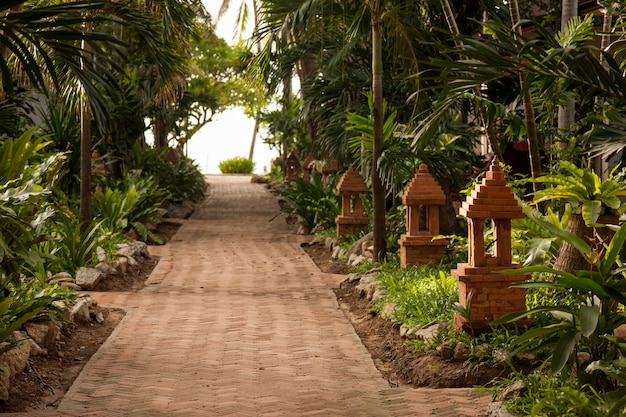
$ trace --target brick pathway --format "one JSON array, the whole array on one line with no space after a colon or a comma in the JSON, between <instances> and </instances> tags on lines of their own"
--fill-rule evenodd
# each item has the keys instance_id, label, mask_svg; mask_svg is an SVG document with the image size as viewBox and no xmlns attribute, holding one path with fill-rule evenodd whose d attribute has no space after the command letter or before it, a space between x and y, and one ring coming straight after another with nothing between
<instances>
[{"instance_id":1,"label":"brick pathway","mask_svg":"<svg viewBox=\"0 0 626 417\"><path fill-rule=\"evenodd\" d=\"M470 390L392 389L382 378L365 348L338 306L330 285L337 278L321 273L299 246L282 220L267 222L278 210L275 198L261 185L251 184L248 176L209 176L210 195L167 245L152 250L162 258L141 292L131 294L101 293L95 295L102 305L124 307L128 313L116 330L86 366L56 411L12 415L74 416L481 416L489 400L487 396L476 398Z\"/></svg>"}]
</instances>

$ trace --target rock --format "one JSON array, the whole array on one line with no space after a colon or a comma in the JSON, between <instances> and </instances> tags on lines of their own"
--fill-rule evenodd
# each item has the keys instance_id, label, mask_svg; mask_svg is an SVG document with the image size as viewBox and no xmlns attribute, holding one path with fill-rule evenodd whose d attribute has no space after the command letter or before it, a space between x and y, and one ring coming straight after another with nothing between
<instances>
[{"instance_id":1,"label":"rock","mask_svg":"<svg viewBox=\"0 0 626 417\"><path fill-rule=\"evenodd\" d=\"M373 245L373 233L370 232L355 242L350 248L347 252L348 259L352 255L362 255L364 244L366 248Z\"/></svg>"},{"instance_id":2,"label":"rock","mask_svg":"<svg viewBox=\"0 0 626 417\"><path fill-rule=\"evenodd\" d=\"M311 231L307 226L300 224L297 229L296 234L299 235L307 235L311 234Z\"/></svg>"},{"instance_id":3,"label":"rock","mask_svg":"<svg viewBox=\"0 0 626 417\"><path fill-rule=\"evenodd\" d=\"M102 312L98 312L95 316L95 320L98 324L102 324L105 320L104 316Z\"/></svg>"},{"instance_id":4,"label":"rock","mask_svg":"<svg viewBox=\"0 0 626 417\"><path fill-rule=\"evenodd\" d=\"M129 265L128 258L124 257L120 257L116 262L112 264L117 266L116 270L118 270L120 275L122 275L126 274Z\"/></svg>"},{"instance_id":5,"label":"rock","mask_svg":"<svg viewBox=\"0 0 626 417\"><path fill-rule=\"evenodd\" d=\"M364 256L360 255L356 255L352 254L349 258L348 263L351 266L357 266L365 261L366 259Z\"/></svg>"},{"instance_id":6,"label":"rock","mask_svg":"<svg viewBox=\"0 0 626 417\"><path fill-rule=\"evenodd\" d=\"M184 200L173 207L168 213L167 217L172 218L176 218L185 219L189 217L193 212L195 208L194 204L191 201Z\"/></svg>"},{"instance_id":7,"label":"rock","mask_svg":"<svg viewBox=\"0 0 626 417\"><path fill-rule=\"evenodd\" d=\"M470 346L463 342L458 342L454 350L454 353L453 357L454 361L459 362L464 362L468 360L471 352L471 350Z\"/></svg>"},{"instance_id":8,"label":"rock","mask_svg":"<svg viewBox=\"0 0 626 417\"><path fill-rule=\"evenodd\" d=\"M353 283L360 280L361 278L362 277L358 274L354 273L349 273L346 279L347 282L352 283Z\"/></svg>"},{"instance_id":9,"label":"rock","mask_svg":"<svg viewBox=\"0 0 626 417\"><path fill-rule=\"evenodd\" d=\"M48 349L55 343L60 332L59 328L53 321L46 321L42 322L28 322L24 324L24 328L31 339L37 343L40 347Z\"/></svg>"},{"instance_id":10,"label":"rock","mask_svg":"<svg viewBox=\"0 0 626 417\"><path fill-rule=\"evenodd\" d=\"M415 334L415 333L418 329L414 326L412 326L405 324L401 324L399 332L400 332L400 336L406 338L413 338Z\"/></svg>"},{"instance_id":11,"label":"rock","mask_svg":"<svg viewBox=\"0 0 626 417\"><path fill-rule=\"evenodd\" d=\"M95 268L101 272L102 274L107 275L111 274L112 268L108 263L104 262L101 262L97 264Z\"/></svg>"},{"instance_id":12,"label":"rock","mask_svg":"<svg viewBox=\"0 0 626 417\"><path fill-rule=\"evenodd\" d=\"M75 323L84 324L88 324L90 321L90 312L89 308L90 302L86 299L80 299L72 308L70 314L70 320Z\"/></svg>"},{"instance_id":13,"label":"rock","mask_svg":"<svg viewBox=\"0 0 626 417\"><path fill-rule=\"evenodd\" d=\"M118 259L120 260L125 258L128 265L132 267L138 266L139 264L134 257L130 256L122 257L122 256Z\"/></svg>"},{"instance_id":14,"label":"rock","mask_svg":"<svg viewBox=\"0 0 626 417\"><path fill-rule=\"evenodd\" d=\"M438 336L441 331L448 325L444 322L436 322L425 326L420 329L418 329L415 333L416 338L423 340L427 342L430 342Z\"/></svg>"},{"instance_id":15,"label":"rock","mask_svg":"<svg viewBox=\"0 0 626 417\"><path fill-rule=\"evenodd\" d=\"M494 360L499 363L509 363L510 361L509 355L513 352L509 349L503 348L496 348L494 352Z\"/></svg>"},{"instance_id":16,"label":"rock","mask_svg":"<svg viewBox=\"0 0 626 417\"><path fill-rule=\"evenodd\" d=\"M28 341L27 342L30 346L30 356L36 356L44 354L45 350L34 341L34 340L30 338L26 340Z\"/></svg>"},{"instance_id":17,"label":"rock","mask_svg":"<svg viewBox=\"0 0 626 417\"><path fill-rule=\"evenodd\" d=\"M331 257L336 260L342 257L342 251L344 255L345 253L341 247L340 246L336 246L333 250Z\"/></svg>"},{"instance_id":18,"label":"rock","mask_svg":"<svg viewBox=\"0 0 626 417\"><path fill-rule=\"evenodd\" d=\"M592 360L592 357L590 353L586 352L578 352L577 355L577 362L579 367L581 367L588 363Z\"/></svg>"},{"instance_id":19,"label":"rock","mask_svg":"<svg viewBox=\"0 0 626 417\"><path fill-rule=\"evenodd\" d=\"M518 353L515 357L516 361L521 364L526 365L530 365L537 362L537 354L533 352L526 352L522 353Z\"/></svg>"},{"instance_id":20,"label":"rock","mask_svg":"<svg viewBox=\"0 0 626 417\"><path fill-rule=\"evenodd\" d=\"M334 249L334 247L338 246L338 239L334 237L327 237L324 242L324 246L330 251Z\"/></svg>"},{"instance_id":21,"label":"rock","mask_svg":"<svg viewBox=\"0 0 626 417\"><path fill-rule=\"evenodd\" d=\"M134 248L130 245L126 244L120 244L119 246L118 244L118 249L115 254L116 256L121 257L125 257L129 258L141 256L139 250Z\"/></svg>"},{"instance_id":22,"label":"rock","mask_svg":"<svg viewBox=\"0 0 626 417\"><path fill-rule=\"evenodd\" d=\"M92 268L80 267L76 274L76 284L82 288L86 290L93 290L98 283L105 276L98 269Z\"/></svg>"},{"instance_id":23,"label":"rock","mask_svg":"<svg viewBox=\"0 0 626 417\"><path fill-rule=\"evenodd\" d=\"M82 288L78 285L72 282L63 281L58 284L65 287L71 288L77 291L80 291L81 289Z\"/></svg>"},{"instance_id":24,"label":"rock","mask_svg":"<svg viewBox=\"0 0 626 417\"><path fill-rule=\"evenodd\" d=\"M362 256L368 259L372 259L374 258L373 253L372 251L367 251L363 252Z\"/></svg>"},{"instance_id":25,"label":"rock","mask_svg":"<svg viewBox=\"0 0 626 417\"><path fill-rule=\"evenodd\" d=\"M393 315L396 304L397 303L386 303L380 311L379 316L385 319L391 319Z\"/></svg>"},{"instance_id":26,"label":"rock","mask_svg":"<svg viewBox=\"0 0 626 417\"><path fill-rule=\"evenodd\" d=\"M98 246L96 249L96 253L98 261L101 263L106 262L108 261L107 256L105 251L102 247Z\"/></svg>"},{"instance_id":27,"label":"rock","mask_svg":"<svg viewBox=\"0 0 626 417\"><path fill-rule=\"evenodd\" d=\"M30 354L31 346L25 339L20 332L14 332L13 337L15 341L19 342L18 345L4 353L0 354L0 364L4 365L9 370L10 374L6 381L7 383L14 378L14 376L22 372L26 368ZM6 347L10 343L4 342L0 344L0 348ZM4 385L4 378L1 379L0 384ZM8 389L8 385L6 385L7 391ZM1 371L0 374L4 375Z\"/></svg>"},{"instance_id":28,"label":"rock","mask_svg":"<svg viewBox=\"0 0 626 417\"><path fill-rule=\"evenodd\" d=\"M498 402L493 402L488 405L486 412L485 417L516 417L509 413L506 409L502 401L496 401Z\"/></svg>"},{"instance_id":29,"label":"rock","mask_svg":"<svg viewBox=\"0 0 626 417\"><path fill-rule=\"evenodd\" d=\"M504 402L513 400L519 397L525 391L526 387L525 382L519 380L508 386L502 391L498 397L498 400Z\"/></svg>"},{"instance_id":30,"label":"rock","mask_svg":"<svg viewBox=\"0 0 626 417\"><path fill-rule=\"evenodd\" d=\"M621 338L626 340L626 324L623 324L614 329L614 336Z\"/></svg>"},{"instance_id":31,"label":"rock","mask_svg":"<svg viewBox=\"0 0 626 417\"><path fill-rule=\"evenodd\" d=\"M364 298L367 300L372 300L375 290L375 284L373 283L364 283L361 279L361 283L355 288L360 298Z\"/></svg>"},{"instance_id":32,"label":"rock","mask_svg":"<svg viewBox=\"0 0 626 417\"><path fill-rule=\"evenodd\" d=\"M132 244L133 249L138 256L142 256L146 258L150 258L150 255L148 246L145 242L139 241L133 241Z\"/></svg>"},{"instance_id":33,"label":"rock","mask_svg":"<svg viewBox=\"0 0 626 417\"><path fill-rule=\"evenodd\" d=\"M437 345L436 351L439 356L443 359L445 360L449 360L453 358L455 350L452 346L452 345L451 341L447 341L442 344L438 346Z\"/></svg>"}]
</instances>

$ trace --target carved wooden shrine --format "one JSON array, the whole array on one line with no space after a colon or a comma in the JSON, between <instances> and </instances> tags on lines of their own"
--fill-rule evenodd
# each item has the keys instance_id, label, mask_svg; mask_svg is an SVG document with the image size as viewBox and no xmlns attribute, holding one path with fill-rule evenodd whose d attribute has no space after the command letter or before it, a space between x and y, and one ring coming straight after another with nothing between
<instances>
[{"instance_id":1,"label":"carved wooden shrine","mask_svg":"<svg viewBox=\"0 0 626 417\"><path fill-rule=\"evenodd\" d=\"M337 237L358 233L367 229L369 225L369 219L365 214L361 195L367 194L369 191L361 175L355 171L353 166L350 166L339 182L337 187L342 199L342 213L336 217L337 233Z\"/></svg>"},{"instance_id":2,"label":"carved wooden shrine","mask_svg":"<svg viewBox=\"0 0 626 417\"><path fill-rule=\"evenodd\" d=\"M432 240L434 236L439 235L439 209L445 202L445 194L429 172L427 165L421 164L416 172L414 177L405 190L402 199L403 203L407 208L406 218L407 232L399 238L401 267L414 264L422 264L440 262L444 255L448 244L448 240Z\"/></svg>"},{"instance_id":3,"label":"carved wooden shrine","mask_svg":"<svg viewBox=\"0 0 626 417\"><path fill-rule=\"evenodd\" d=\"M484 179L475 188L460 208L460 214L466 217L468 222L468 263L457 264L457 269L452 271L452 275L459 281L459 300L461 305L466 307L471 293L470 321L457 314L454 322L455 328L473 332L490 331L489 322L509 313L525 310L525 288L510 288L514 282L527 280L531 274L525 273L502 274L501 271L520 268L519 264L512 264L511 239L511 219L525 217L505 179L505 174L501 169L499 160L495 157ZM487 253L484 233L485 223L490 218L493 222L493 253Z\"/></svg>"}]
</instances>

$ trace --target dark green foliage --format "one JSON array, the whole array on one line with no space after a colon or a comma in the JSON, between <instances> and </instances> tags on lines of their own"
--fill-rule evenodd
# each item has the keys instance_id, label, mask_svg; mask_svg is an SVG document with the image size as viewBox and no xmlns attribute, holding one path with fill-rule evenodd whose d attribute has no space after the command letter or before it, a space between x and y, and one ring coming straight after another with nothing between
<instances>
[{"instance_id":1,"label":"dark green foliage","mask_svg":"<svg viewBox=\"0 0 626 417\"><path fill-rule=\"evenodd\" d=\"M93 197L93 208L94 218L100 221L104 230L111 233L120 233L133 227L145 241L150 233L144 225L155 223L157 211L169 197L168 192L159 186L156 179L141 177L138 172L128 172L122 180L106 179L103 190L96 190Z\"/></svg>"},{"instance_id":2,"label":"dark green foliage","mask_svg":"<svg viewBox=\"0 0 626 417\"><path fill-rule=\"evenodd\" d=\"M166 149L154 149L150 148L143 150L137 145L135 148L135 153L137 157L136 168L141 170L142 175L152 177L158 181L159 186L168 191L171 199L175 200L182 199L197 201L204 197L206 189L206 183L204 177L198 166L194 164L192 160L184 157L179 157L178 161L174 162L169 162L165 160L165 155Z\"/></svg>"},{"instance_id":3,"label":"dark green foliage","mask_svg":"<svg viewBox=\"0 0 626 417\"><path fill-rule=\"evenodd\" d=\"M335 226L335 217L341 213L341 197L331 184L325 185L320 174L313 173L309 182L304 181L302 178L286 183L284 188L279 191L284 200L284 206L280 212L287 214L296 216L305 226L312 230L316 228L329 228Z\"/></svg>"}]
</instances>

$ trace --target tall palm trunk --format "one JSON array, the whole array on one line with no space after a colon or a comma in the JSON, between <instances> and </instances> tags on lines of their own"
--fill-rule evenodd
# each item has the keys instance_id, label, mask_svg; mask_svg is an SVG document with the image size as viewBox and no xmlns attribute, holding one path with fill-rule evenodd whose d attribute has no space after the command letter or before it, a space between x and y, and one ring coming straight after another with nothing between
<instances>
[{"instance_id":1,"label":"tall palm trunk","mask_svg":"<svg viewBox=\"0 0 626 417\"><path fill-rule=\"evenodd\" d=\"M570 131L575 123L575 102L574 98L567 98L566 104L558 107L558 119L557 123L559 132L562 134ZM578 15L578 0L563 0L562 4L561 27L561 33L565 31L566 26L571 19ZM559 150L565 149L567 145L567 141L559 141Z\"/></svg>"},{"instance_id":2,"label":"tall palm trunk","mask_svg":"<svg viewBox=\"0 0 626 417\"><path fill-rule=\"evenodd\" d=\"M83 90L80 102L80 115L81 133L80 148L80 175L79 202L79 218L81 235L85 235L92 222L92 214L91 191L92 186L91 163L92 144L91 133L91 118L89 110L89 103ZM82 46L83 50L87 51L88 45L83 39ZM80 65L84 67L84 57Z\"/></svg>"},{"instance_id":3,"label":"tall palm trunk","mask_svg":"<svg viewBox=\"0 0 626 417\"><path fill-rule=\"evenodd\" d=\"M384 0L379 2L375 0L372 2L376 4L370 9L371 15L372 37L372 79L373 101L374 133L372 161L372 173L371 177L372 189L373 223L374 255L376 261L383 261L386 256L386 217L385 191L379 174L378 161L383 151L383 128L384 124L383 115L383 86L382 35L382 13Z\"/></svg>"},{"instance_id":4,"label":"tall palm trunk","mask_svg":"<svg viewBox=\"0 0 626 417\"><path fill-rule=\"evenodd\" d=\"M527 137L529 148L529 156L531 168L531 174L532 178L536 178L540 176L542 171L535 117L530 91L528 89L523 97L524 112L526 124ZM510 0L509 5L512 24L517 34L521 35L522 31L519 25L520 19L519 8L517 0ZM526 78L524 73L521 70L519 74L520 85L523 88ZM535 193L538 189L538 184L533 181L533 190Z\"/></svg>"}]
</instances>

